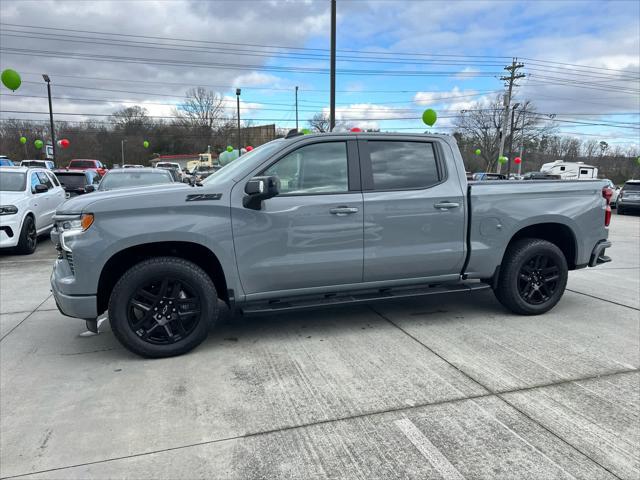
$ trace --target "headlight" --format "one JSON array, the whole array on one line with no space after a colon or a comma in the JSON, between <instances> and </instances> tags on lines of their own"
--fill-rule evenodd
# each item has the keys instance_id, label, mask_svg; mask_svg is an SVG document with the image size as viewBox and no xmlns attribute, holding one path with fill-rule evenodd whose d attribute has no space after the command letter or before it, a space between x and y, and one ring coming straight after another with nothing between
<instances>
[{"instance_id":1,"label":"headlight","mask_svg":"<svg viewBox=\"0 0 640 480\"><path fill-rule=\"evenodd\" d=\"M55 217L57 230L60 232L60 246L66 251L71 252L71 248L65 243L67 238L80 234L88 229L93 223L94 219L94 215L90 213L86 213L81 215L61 215Z\"/></svg>"},{"instance_id":2,"label":"headlight","mask_svg":"<svg viewBox=\"0 0 640 480\"><path fill-rule=\"evenodd\" d=\"M4 206L0 206L0 215L10 215L15 214L18 212L18 208L16 206L12 205L6 205Z\"/></svg>"}]
</instances>

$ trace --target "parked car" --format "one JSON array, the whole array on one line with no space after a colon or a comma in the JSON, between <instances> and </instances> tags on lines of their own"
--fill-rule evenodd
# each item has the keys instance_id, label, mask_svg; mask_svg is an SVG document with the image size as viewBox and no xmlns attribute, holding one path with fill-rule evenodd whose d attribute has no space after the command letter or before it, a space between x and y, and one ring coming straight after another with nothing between
<instances>
[{"instance_id":1,"label":"parked car","mask_svg":"<svg viewBox=\"0 0 640 480\"><path fill-rule=\"evenodd\" d=\"M68 198L94 191L102 178L100 174L95 170L90 169L80 170L68 170L56 170L55 173L66 193Z\"/></svg>"},{"instance_id":2,"label":"parked car","mask_svg":"<svg viewBox=\"0 0 640 480\"><path fill-rule=\"evenodd\" d=\"M125 164L121 167L124 168L144 168L144 165L134 164Z\"/></svg>"},{"instance_id":3,"label":"parked car","mask_svg":"<svg viewBox=\"0 0 640 480\"><path fill-rule=\"evenodd\" d=\"M8 248L15 247L18 252L24 254L31 254L36 248L38 235L45 233L50 230L53 225L53 217L56 210L61 203L65 201L65 193L58 180L52 172L46 169L21 167L0 167L0 248Z\"/></svg>"},{"instance_id":4,"label":"parked car","mask_svg":"<svg viewBox=\"0 0 640 480\"><path fill-rule=\"evenodd\" d=\"M467 182L455 138L444 135L362 133L357 135L338 133L303 135L293 133L258 147L243 160L232 162L197 186L180 184L168 189L166 185L73 198L60 207L52 240L74 258L71 266L65 256L54 263L51 287L61 313L86 320L89 329L97 330L96 318L106 310L115 336L127 349L149 358L183 354L204 341L218 315L218 299L245 313L272 313L294 309L450 292L466 292L492 288L499 301L514 313L528 315L543 314L555 306L564 293L569 271L610 261L604 252L611 244L607 239L611 211L606 201L611 192L603 180L534 183L504 182ZM564 201L555 201L560 192Z\"/></svg>"},{"instance_id":5,"label":"parked car","mask_svg":"<svg viewBox=\"0 0 640 480\"><path fill-rule=\"evenodd\" d=\"M200 165L192 171L192 175L197 181L202 180L213 174L217 172L221 167L214 167L206 165Z\"/></svg>"},{"instance_id":6,"label":"parked car","mask_svg":"<svg viewBox=\"0 0 640 480\"><path fill-rule=\"evenodd\" d=\"M617 208L618 214L623 215L631 211L636 211L640 210L640 180L628 180L621 189L617 201Z\"/></svg>"},{"instance_id":7,"label":"parked car","mask_svg":"<svg viewBox=\"0 0 640 480\"><path fill-rule=\"evenodd\" d=\"M54 162L49 160L24 160L20 162L20 166L26 167L30 167L45 168L53 171L56 167Z\"/></svg>"},{"instance_id":8,"label":"parked car","mask_svg":"<svg viewBox=\"0 0 640 480\"><path fill-rule=\"evenodd\" d=\"M508 176L501 174L489 172L479 172L474 174L473 175L472 180L476 181L499 180L506 180Z\"/></svg>"},{"instance_id":9,"label":"parked car","mask_svg":"<svg viewBox=\"0 0 640 480\"><path fill-rule=\"evenodd\" d=\"M617 201L621 188L621 187L615 185L611 180L607 179L605 179L609 187L612 191L612 197L611 195L610 205L613 209L617 207Z\"/></svg>"},{"instance_id":10,"label":"parked car","mask_svg":"<svg viewBox=\"0 0 640 480\"><path fill-rule=\"evenodd\" d=\"M544 172L529 172L522 175L522 180L559 180L562 178L558 175L552 174Z\"/></svg>"},{"instance_id":11,"label":"parked car","mask_svg":"<svg viewBox=\"0 0 640 480\"><path fill-rule=\"evenodd\" d=\"M102 177L108 170L102 162L98 160L88 159L72 159L66 168L69 170L79 170L92 169L98 172Z\"/></svg>"},{"instance_id":12,"label":"parked car","mask_svg":"<svg viewBox=\"0 0 640 480\"><path fill-rule=\"evenodd\" d=\"M124 188L129 188L152 185L174 183L175 181L171 171L163 169L147 168L112 169L102 179L97 189L99 191L112 190Z\"/></svg>"},{"instance_id":13,"label":"parked car","mask_svg":"<svg viewBox=\"0 0 640 480\"><path fill-rule=\"evenodd\" d=\"M185 174L185 173L182 169L179 163L171 162L158 162L155 164L155 168L160 168L174 170L177 174L180 182L181 181L182 181Z\"/></svg>"},{"instance_id":14,"label":"parked car","mask_svg":"<svg viewBox=\"0 0 640 480\"><path fill-rule=\"evenodd\" d=\"M14 162L10 159L7 157L3 155L0 155L0 166L14 166Z\"/></svg>"}]
</instances>

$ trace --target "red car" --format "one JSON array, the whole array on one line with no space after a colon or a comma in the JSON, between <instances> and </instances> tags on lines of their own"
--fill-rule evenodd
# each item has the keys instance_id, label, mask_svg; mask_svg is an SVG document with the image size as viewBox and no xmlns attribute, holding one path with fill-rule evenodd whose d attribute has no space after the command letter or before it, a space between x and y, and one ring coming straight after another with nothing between
<instances>
[{"instance_id":1,"label":"red car","mask_svg":"<svg viewBox=\"0 0 640 480\"><path fill-rule=\"evenodd\" d=\"M94 169L98 172L100 176L104 176L108 170L104 164L98 160L90 159L72 159L67 167L68 171L70 169L77 170Z\"/></svg>"}]
</instances>

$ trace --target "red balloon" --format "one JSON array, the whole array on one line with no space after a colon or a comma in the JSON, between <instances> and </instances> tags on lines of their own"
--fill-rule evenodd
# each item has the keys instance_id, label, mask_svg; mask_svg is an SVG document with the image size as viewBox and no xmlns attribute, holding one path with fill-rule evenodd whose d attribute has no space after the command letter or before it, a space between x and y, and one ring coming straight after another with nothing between
<instances>
[{"instance_id":1,"label":"red balloon","mask_svg":"<svg viewBox=\"0 0 640 480\"><path fill-rule=\"evenodd\" d=\"M354 127L349 131L354 132L362 132L362 130L358 127Z\"/></svg>"},{"instance_id":2,"label":"red balloon","mask_svg":"<svg viewBox=\"0 0 640 480\"><path fill-rule=\"evenodd\" d=\"M67 139L61 139L60 142L60 146L64 149L68 148L70 144L70 141Z\"/></svg>"},{"instance_id":3,"label":"red balloon","mask_svg":"<svg viewBox=\"0 0 640 480\"><path fill-rule=\"evenodd\" d=\"M520 164L522 161L520 157L516 157L514 160L515 165L516 164Z\"/></svg>"},{"instance_id":4,"label":"red balloon","mask_svg":"<svg viewBox=\"0 0 640 480\"><path fill-rule=\"evenodd\" d=\"M248 152L253 150L253 147L251 146L247 146L245 150Z\"/></svg>"}]
</instances>

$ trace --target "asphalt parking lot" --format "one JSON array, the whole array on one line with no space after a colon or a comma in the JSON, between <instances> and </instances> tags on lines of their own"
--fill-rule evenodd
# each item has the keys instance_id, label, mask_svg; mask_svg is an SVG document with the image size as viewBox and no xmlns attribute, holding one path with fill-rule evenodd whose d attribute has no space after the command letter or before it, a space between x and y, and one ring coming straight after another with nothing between
<instances>
[{"instance_id":1,"label":"asphalt parking lot","mask_svg":"<svg viewBox=\"0 0 640 480\"><path fill-rule=\"evenodd\" d=\"M227 318L198 350L174 359L144 360L125 351L107 328L99 336L81 336L85 323L60 315L49 293L50 264L55 255L51 243L42 239L34 256L0 256L0 477L5 478L208 478L231 479L276 478L416 478L541 478L639 478L640 472L640 216L614 216L611 229L611 264L571 273L566 296L552 312L540 317L519 317L506 312L488 291L255 318Z\"/></svg>"}]
</instances>

